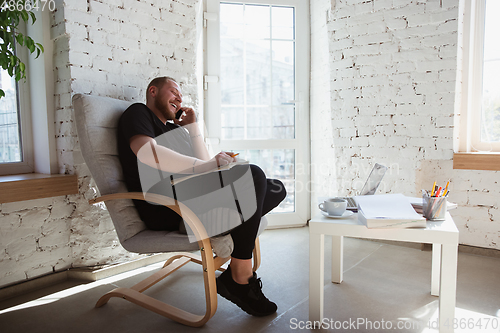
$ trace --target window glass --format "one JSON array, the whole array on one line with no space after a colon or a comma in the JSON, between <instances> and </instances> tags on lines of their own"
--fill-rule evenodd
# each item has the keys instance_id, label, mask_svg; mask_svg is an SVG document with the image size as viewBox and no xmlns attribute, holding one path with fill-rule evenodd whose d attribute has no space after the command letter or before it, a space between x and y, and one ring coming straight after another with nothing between
<instances>
[{"instance_id":1,"label":"window glass","mask_svg":"<svg viewBox=\"0 0 500 333\"><path fill-rule=\"evenodd\" d=\"M0 69L0 83L1 87L5 93L4 97L0 99L0 163L4 163L21 162L22 160L19 119L18 112L18 106L17 85L14 79L8 75L7 70Z\"/></svg>"},{"instance_id":2,"label":"window glass","mask_svg":"<svg viewBox=\"0 0 500 333\"><path fill-rule=\"evenodd\" d=\"M287 197L273 211L274 213L295 212L295 149L263 149L261 150L234 150L234 152L239 153L239 158L250 161L254 164L258 165L265 173L268 178L279 179L284 185L287 191Z\"/></svg>"},{"instance_id":3,"label":"window glass","mask_svg":"<svg viewBox=\"0 0 500 333\"><path fill-rule=\"evenodd\" d=\"M500 142L500 44L498 41L498 33L500 30L500 21L497 16L500 12L500 1L496 0L486 0L485 23L484 48L483 75L482 104L481 127L481 141L486 142Z\"/></svg>"},{"instance_id":4,"label":"window glass","mask_svg":"<svg viewBox=\"0 0 500 333\"><path fill-rule=\"evenodd\" d=\"M239 151L239 157L259 166L263 169L267 177L281 180L287 191L287 196L283 202L273 210L273 213L292 213L296 211L296 186L297 182L295 172L296 154L295 143L287 142L285 147L284 141L296 139L295 115L297 111L295 98L296 84L295 79L296 71L295 8L290 6L278 6L267 4L226 3L220 2L220 30L221 138L223 142L233 140L252 141L252 148ZM268 140L273 140L274 149L269 149Z\"/></svg>"},{"instance_id":5,"label":"window glass","mask_svg":"<svg viewBox=\"0 0 500 333\"><path fill-rule=\"evenodd\" d=\"M220 48L221 68L220 79L221 85L222 139L295 139L295 133L295 21L295 8L291 7L265 5L220 3Z\"/></svg>"},{"instance_id":6,"label":"window glass","mask_svg":"<svg viewBox=\"0 0 500 333\"><path fill-rule=\"evenodd\" d=\"M272 27L273 39L285 39L289 40L294 39L294 9L289 7L272 7Z\"/></svg>"}]
</instances>

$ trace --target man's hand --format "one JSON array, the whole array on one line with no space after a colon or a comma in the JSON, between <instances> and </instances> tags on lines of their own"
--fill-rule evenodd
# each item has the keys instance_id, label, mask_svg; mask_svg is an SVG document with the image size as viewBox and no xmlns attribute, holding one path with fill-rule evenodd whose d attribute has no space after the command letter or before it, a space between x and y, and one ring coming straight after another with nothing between
<instances>
[{"instance_id":1,"label":"man's hand","mask_svg":"<svg viewBox=\"0 0 500 333\"><path fill-rule=\"evenodd\" d=\"M174 123L180 126L185 126L189 124L196 123L196 116L195 111L191 108L186 107L182 107L178 110L182 110L184 113L181 117L180 119L174 119Z\"/></svg>"},{"instance_id":2,"label":"man's hand","mask_svg":"<svg viewBox=\"0 0 500 333\"><path fill-rule=\"evenodd\" d=\"M183 115L179 119L175 119L174 123L182 127L188 131L193 145L194 155L199 159L206 161L210 161L210 156L204 142L202 133L196 121L196 115L195 111L191 108L185 107L181 107L178 112L183 112Z\"/></svg>"},{"instance_id":3,"label":"man's hand","mask_svg":"<svg viewBox=\"0 0 500 333\"><path fill-rule=\"evenodd\" d=\"M220 152L214 157L217 163L217 165L218 167L226 165L232 162L236 161L236 158L229 155L231 153L225 152Z\"/></svg>"}]
</instances>

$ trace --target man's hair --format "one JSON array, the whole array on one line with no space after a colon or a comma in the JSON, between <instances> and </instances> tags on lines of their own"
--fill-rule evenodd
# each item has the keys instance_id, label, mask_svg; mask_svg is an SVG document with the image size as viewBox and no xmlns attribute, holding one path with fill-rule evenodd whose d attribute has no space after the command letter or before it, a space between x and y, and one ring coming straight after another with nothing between
<instances>
[{"instance_id":1,"label":"man's hair","mask_svg":"<svg viewBox=\"0 0 500 333\"><path fill-rule=\"evenodd\" d=\"M158 88L159 89L161 89L166 82L170 80L176 83L178 82L173 78L168 76L164 76L162 77L157 77L152 80L149 84L147 88L146 95L146 100L148 100L149 94L149 90L151 86L154 86Z\"/></svg>"}]
</instances>

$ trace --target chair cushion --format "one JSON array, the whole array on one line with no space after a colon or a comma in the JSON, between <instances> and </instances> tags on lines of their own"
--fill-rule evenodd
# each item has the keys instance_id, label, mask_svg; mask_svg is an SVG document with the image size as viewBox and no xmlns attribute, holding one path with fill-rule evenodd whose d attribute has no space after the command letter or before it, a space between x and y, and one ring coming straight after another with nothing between
<instances>
[{"instance_id":1,"label":"chair cushion","mask_svg":"<svg viewBox=\"0 0 500 333\"><path fill-rule=\"evenodd\" d=\"M73 103L75 111L75 116L80 147L86 163L89 168L96 183L102 195L118 192L117 185L117 181L123 181L123 176L120 163L118 158L117 139L116 133L119 119L121 115L131 103L111 98L78 94L73 96Z\"/></svg>"},{"instance_id":2,"label":"chair cushion","mask_svg":"<svg viewBox=\"0 0 500 333\"><path fill-rule=\"evenodd\" d=\"M111 98L76 94L73 98L77 131L83 157L96 183L101 195L128 192L123 176L121 165L118 157L117 140L117 128L119 119L121 115L131 103ZM120 241L123 245L126 240L147 229L145 224L140 218L132 200L114 200L106 202L106 206L110 214Z\"/></svg>"},{"instance_id":3,"label":"chair cushion","mask_svg":"<svg viewBox=\"0 0 500 333\"><path fill-rule=\"evenodd\" d=\"M144 254L145 253L173 252L182 251L192 251L199 250L199 246L197 242L190 242L187 236L176 231L162 231L144 230L121 243L122 245L127 251Z\"/></svg>"},{"instance_id":4,"label":"chair cushion","mask_svg":"<svg viewBox=\"0 0 500 333\"><path fill-rule=\"evenodd\" d=\"M176 251L193 251L199 249L198 243L189 241L187 236L176 231L172 232L164 231L159 231L145 230L122 242L122 246L127 250L131 252L142 253L152 253ZM258 232L258 237L264 230L268 224L267 218L264 216L261 220Z\"/></svg>"}]
</instances>

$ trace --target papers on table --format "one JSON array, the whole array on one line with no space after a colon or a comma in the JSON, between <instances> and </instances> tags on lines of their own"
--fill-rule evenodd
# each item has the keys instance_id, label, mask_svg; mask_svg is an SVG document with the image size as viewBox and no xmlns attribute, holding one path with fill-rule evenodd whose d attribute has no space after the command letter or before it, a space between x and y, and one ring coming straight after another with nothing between
<instances>
[{"instance_id":1,"label":"papers on table","mask_svg":"<svg viewBox=\"0 0 500 333\"><path fill-rule=\"evenodd\" d=\"M414 209L418 212L416 213L423 213L423 198L421 197L407 197L409 200ZM457 205L458 204L447 201L447 205L446 206L447 210L451 210L457 208Z\"/></svg>"},{"instance_id":2,"label":"papers on table","mask_svg":"<svg viewBox=\"0 0 500 333\"><path fill-rule=\"evenodd\" d=\"M355 199L358 205L358 219L362 222L369 228L395 228L426 227L426 219L420 215L415 211L410 203L409 199L402 194L384 194L382 195L356 196Z\"/></svg>"}]
</instances>

